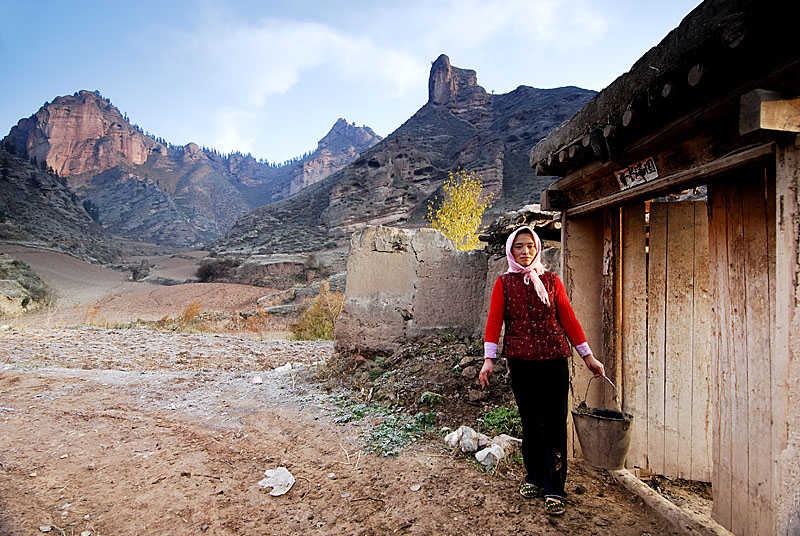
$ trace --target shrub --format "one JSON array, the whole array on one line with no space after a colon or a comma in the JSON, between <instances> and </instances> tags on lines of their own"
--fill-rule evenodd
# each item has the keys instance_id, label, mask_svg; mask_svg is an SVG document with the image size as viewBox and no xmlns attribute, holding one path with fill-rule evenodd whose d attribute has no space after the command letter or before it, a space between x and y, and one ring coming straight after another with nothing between
<instances>
[{"instance_id":1,"label":"shrub","mask_svg":"<svg viewBox=\"0 0 800 536\"><path fill-rule=\"evenodd\" d=\"M194 300L186 306L177 319L177 323L184 325L188 324L197 318L202 309L202 305L198 300Z\"/></svg>"},{"instance_id":2,"label":"shrub","mask_svg":"<svg viewBox=\"0 0 800 536\"><path fill-rule=\"evenodd\" d=\"M344 295L338 291L331 292L329 284L325 281L320 288L320 293L311 305L301 315L298 321L290 325L293 339L298 340L333 339L335 324L341 314L344 303Z\"/></svg>"},{"instance_id":3,"label":"shrub","mask_svg":"<svg viewBox=\"0 0 800 536\"><path fill-rule=\"evenodd\" d=\"M202 263L196 273L197 278L202 282L209 282L229 279L240 263L234 259L214 259Z\"/></svg>"},{"instance_id":4,"label":"shrub","mask_svg":"<svg viewBox=\"0 0 800 536\"><path fill-rule=\"evenodd\" d=\"M456 248L462 251L478 249L482 217L485 210L490 206L493 199L493 194L489 194L481 200L483 187L482 178L473 171L469 172L460 170L455 173L450 172L448 178L443 184L444 196L437 209L433 203L429 203L427 218L432 228L440 230L445 236L451 240Z\"/></svg>"}]
</instances>

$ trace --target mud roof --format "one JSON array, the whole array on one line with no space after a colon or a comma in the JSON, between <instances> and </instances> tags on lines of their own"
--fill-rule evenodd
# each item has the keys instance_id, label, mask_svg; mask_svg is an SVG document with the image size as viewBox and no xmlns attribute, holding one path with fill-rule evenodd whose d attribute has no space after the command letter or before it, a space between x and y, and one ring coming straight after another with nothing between
<instances>
[{"instance_id":1,"label":"mud roof","mask_svg":"<svg viewBox=\"0 0 800 536\"><path fill-rule=\"evenodd\" d=\"M768 79L772 72L786 70L786 65L793 64L797 73L798 47L791 42L796 32L790 27L797 15L799 3L773 0L707 0L686 16L679 26L635 63L632 68L599 93L571 119L555 129L531 150L530 163L538 175L566 176L593 162L624 159L626 148L635 142L641 144L643 139L684 115L702 108L721 95L727 95L751 81ZM779 89L779 80L773 80L770 89Z\"/></svg>"}]
</instances>

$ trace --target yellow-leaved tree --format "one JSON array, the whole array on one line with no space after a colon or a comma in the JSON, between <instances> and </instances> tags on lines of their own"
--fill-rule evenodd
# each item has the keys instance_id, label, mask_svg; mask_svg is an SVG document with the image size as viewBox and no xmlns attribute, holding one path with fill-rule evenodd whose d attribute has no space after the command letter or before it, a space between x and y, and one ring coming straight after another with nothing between
<instances>
[{"instance_id":1,"label":"yellow-leaved tree","mask_svg":"<svg viewBox=\"0 0 800 536\"><path fill-rule=\"evenodd\" d=\"M443 185L444 195L437 207L438 197L428 204L428 213L426 218L430 223L430 227L440 230L444 235L452 241L457 249L464 251L479 249L479 234L482 229L481 224L483 212L491 205L494 195L490 193L482 197L483 184L481 176L472 171L459 170L455 173L451 172Z\"/></svg>"}]
</instances>

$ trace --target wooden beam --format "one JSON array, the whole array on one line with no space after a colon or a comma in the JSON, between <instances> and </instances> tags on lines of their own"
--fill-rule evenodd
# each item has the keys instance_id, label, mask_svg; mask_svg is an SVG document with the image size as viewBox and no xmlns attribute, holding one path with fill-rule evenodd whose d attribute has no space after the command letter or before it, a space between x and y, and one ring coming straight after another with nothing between
<instances>
[{"instance_id":1,"label":"wooden beam","mask_svg":"<svg viewBox=\"0 0 800 536\"><path fill-rule=\"evenodd\" d=\"M623 114L622 119L622 123L624 127L629 128L634 128L638 123L639 115L635 110L628 108Z\"/></svg>"},{"instance_id":2,"label":"wooden beam","mask_svg":"<svg viewBox=\"0 0 800 536\"><path fill-rule=\"evenodd\" d=\"M550 176L554 175L547 167L544 163L538 163L535 167L535 175L538 176Z\"/></svg>"},{"instance_id":3,"label":"wooden beam","mask_svg":"<svg viewBox=\"0 0 800 536\"><path fill-rule=\"evenodd\" d=\"M569 146L568 153L569 161L573 161L582 160L587 156L587 151L581 143L577 143Z\"/></svg>"},{"instance_id":4,"label":"wooden beam","mask_svg":"<svg viewBox=\"0 0 800 536\"><path fill-rule=\"evenodd\" d=\"M741 96L739 133L743 135L760 129L789 132L800 132L800 98L786 98L777 92L760 89L755 89Z\"/></svg>"},{"instance_id":5,"label":"wooden beam","mask_svg":"<svg viewBox=\"0 0 800 536\"><path fill-rule=\"evenodd\" d=\"M674 95L674 88L672 83L668 82L662 86L660 95L662 99L667 99L672 95Z\"/></svg>"},{"instance_id":6,"label":"wooden beam","mask_svg":"<svg viewBox=\"0 0 800 536\"><path fill-rule=\"evenodd\" d=\"M603 130L598 128L592 130L584 135L581 140L581 144L586 148L591 150L594 156L602 161L607 160L607 152L605 149L605 144L603 138Z\"/></svg>"},{"instance_id":7,"label":"wooden beam","mask_svg":"<svg viewBox=\"0 0 800 536\"><path fill-rule=\"evenodd\" d=\"M769 142L742 151L693 168L683 170L660 177L652 181L573 207L566 207L559 209L566 211L568 216L582 214L620 203L667 190L687 183L702 181L739 166L755 162L769 156L774 155L775 149L774 142Z\"/></svg>"},{"instance_id":8,"label":"wooden beam","mask_svg":"<svg viewBox=\"0 0 800 536\"><path fill-rule=\"evenodd\" d=\"M558 211L568 207L570 203L569 198L566 193L556 190L544 189L540 195L540 206L542 210Z\"/></svg>"},{"instance_id":9,"label":"wooden beam","mask_svg":"<svg viewBox=\"0 0 800 536\"><path fill-rule=\"evenodd\" d=\"M707 77L707 68L702 64L698 63L691 67L687 75L687 81L690 87L696 87L702 82L704 77L708 78Z\"/></svg>"}]
</instances>

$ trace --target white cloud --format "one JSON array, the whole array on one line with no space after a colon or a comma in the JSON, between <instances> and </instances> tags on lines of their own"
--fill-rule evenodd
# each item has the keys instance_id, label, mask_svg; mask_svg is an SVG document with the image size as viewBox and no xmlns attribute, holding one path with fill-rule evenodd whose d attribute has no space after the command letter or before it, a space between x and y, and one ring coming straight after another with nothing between
<instances>
[{"instance_id":1,"label":"white cloud","mask_svg":"<svg viewBox=\"0 0 800 536\"><path fill-rule=\"evenodd\" d=\"M246 154L253 151L255 139L253 132L253 127L255 116L252 112L223 106L212 112L214 138L212 140L212 146L222 152L238 151Z\"/></svg>"},{"instance_id":2,"label":"white cloud","mask_svg":"<svg viewBox=\"0 0 800 536\"><path fill-rule=\"evenodd\" d=\"M183 60L199 65L191 74L198 84L198 91L211 88L228 94L231 101L247 106L261 107L269 96L286 94L309 70L323 68L337 70L341 75L390 86L401 92L418 80L418 68L423 64L401 50L378 45L368 37L347 34L328 24L269 18L252 21L225 20L217 13L209 13L198 26L189 33L177 34L173 47L182 52Z\"/></svg>"},{"instance_id":3,"label":"white cloud","mask_svg":"<svg viewBox=\"0 0 800 536\"><path fill-rule=\"evenodd\" d=\"M441 53L448 53L456 66L493 74L489 86L506 90L498 76L515 80L506 85L526 83L532 56L550 53L551 47L582 46L606 32L606 26L596 8L582 0L454 0L434 3L421 0L400 4L362 4L357 15L321 22L312 20L314 13L246 18L207 4L196 18L182 21L182 29L161 27L159 51L164 55L157 60L165 85L181 88L186 99L195 101L194 109L209 110L185 121L221 150L253 151L258 157L272 155L277 142L275 131L288 128L276 115L275 106L291 106L299 128L311 124L303 109L312 105L304 99L323 100L331 108L354 109L353 99L369 97L375 110L377 95L386 102L385 108L402 109L405 119L425 102L429 64ZM311 147L322 134L314 131L303 144ZM379 118L363 117L366 122L375 125Z\"/></svg>"}]
</instances>

